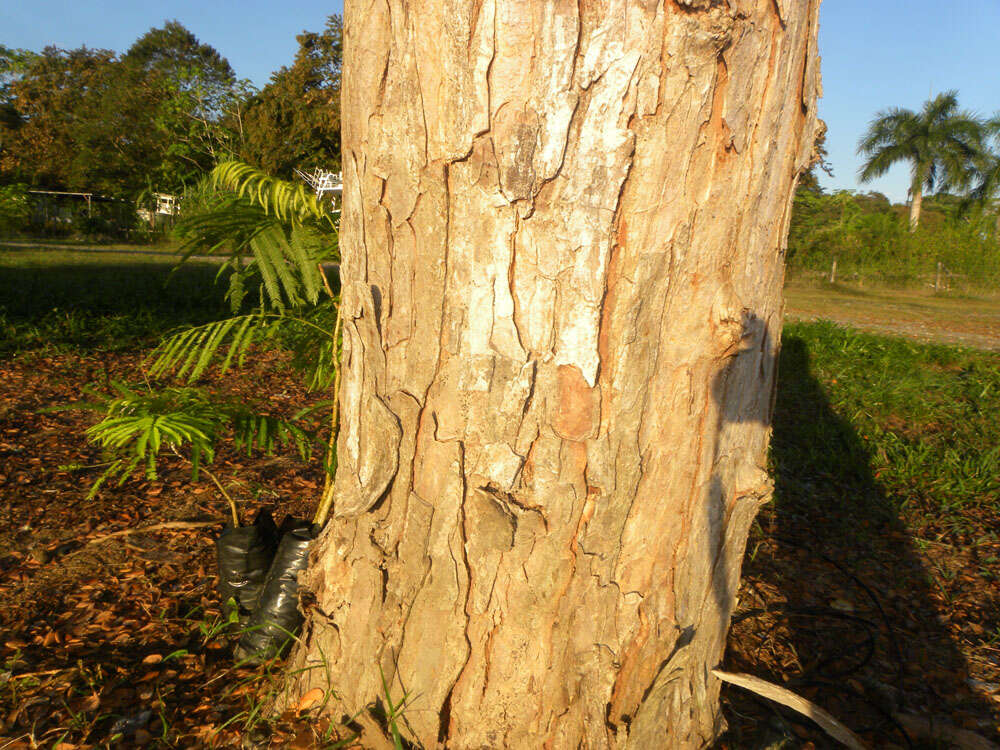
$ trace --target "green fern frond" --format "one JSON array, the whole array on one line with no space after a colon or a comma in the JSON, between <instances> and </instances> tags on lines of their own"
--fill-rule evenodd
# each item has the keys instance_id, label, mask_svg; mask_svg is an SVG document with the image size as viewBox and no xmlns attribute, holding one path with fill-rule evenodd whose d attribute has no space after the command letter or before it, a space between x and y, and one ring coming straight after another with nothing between
<instances>
[{"instance_id":1,"label":"green fern frond","mask_svg":"<svg viewBox=\"0 0 1000 750\"><path fill-rule=\"evenodd\" d=\"M101 481L122 471L131 472L139 461L145 463L147 479L157 478L157 458L164 447L193 446L201 456L214 457L214 444L219 430L226 420L225 414L216 409L201 392L193 389L168 388L161 392L139 394L120 383L112 383L119 396L107 400L104 418L86 431L88 439L114 454L132 454L131 467L117 462L102 476Z\"/></svg>"},{"instance_id":2,"label":"green fern frond","mask_svg":"<svg viewBox=\"0 0 1000 750\"><path fill-rule=\"evenodd\" d=\"M268 325L268 318L258 313L252 313L209 323L187 329L165 339L151 354L147 361L147 373L155 378L173 373L175 377L193 382L197 380L220 351L226 351L220 372L226 373L236 359L237 364L241 363L249 347Z\"/></svg>"},{"instance_id":3,"label":"green fern frond","mask_svg":"<svg viewBox=\"0 0 1000 750\"><path fill-rule=\"evenodd\" d=\"M271 454L278 447L293 447L305 461L309 459L317 442L316 432L304 425L303 418L309 413L303 412L287 417L258 412L242 402L229 399L215 400L200 388L172 387L159 391L137 392L122 383L115 382L111 384L117 396L107 397L98 409L104 417L86 431L87 437L111 454L112 461L90 490L90 497L109 479L118 479L121 484L141 465L145 465L145 476L151 480L157 479L157 462L164 448L176 452L184 448L189 454L195 480L202 465L214 461L217 443L227 429L231 429L236 447L251 454L256 451Z\"/></svg>"},{"instance_id":4,"label":"green fern frond","mask_svg":"<svg viewBox=\"0 0 1000 750\"><path fill-rule=\"evenodd\" d=\"M221 358L220 374L224 374L233 367L241 367L252 344L281 337L281 343L292 349L295 360L309 363L309 382L313 390L332 379L338 360L332 346L332 330L325 329L323 320L258 311L185 329L163 340L146 360L147 373L152 379L171 375L180 380L192 383L198 380L213 361Z\"/></svg>"},{"instance_id":5,"label":"green fern frond","mask_svg":"<svg viewBox=\"0 0 1000 750\"><path fill-rule=\"evenodd\" d=\"M271 454L278 447L294 447L303 461L311 458L316 440L315 433L300 426L295 417L289 419L266 414L257 413L247 410L234 409L231 413L232 426L234 431L234 442L237 449L245 450L249 456L255 451Z\"/></svg>"},{"instance_id":6,"label":"green fern frond","mask_svg":"<svg viewBox=\"0 0 1000 750\"><path fill-rule=\"evenodd\" d=\"M219 163L209 175L209 183L218 190L228 191L247 199L281 221L296 225L312 219L322 220L330 218L326 206L306 185L275 178L250 165L235 161Z\"/></svg>"},{"instance_id":7,"label":"green fern frond","mask_svg":"<svg viewBox=\"0 0 1000 750\"><path fill-rule=\"evenodd\" d=\"M324 286L319 264L338 260L337 234L333 216L303 185L270 178L250 166L228 161L213 170L205 184L196 190L190 206L174 231L182 243L182 258L186 260L197 254L228 255L218 273L229 274L230 286L228 296L234 312L238 311L244 299L248 280L259 277L268 304L275 309L297 308L317 302ZM219 189L232 191L212 194L205 191Z\"/></svg>"}]
</instances>

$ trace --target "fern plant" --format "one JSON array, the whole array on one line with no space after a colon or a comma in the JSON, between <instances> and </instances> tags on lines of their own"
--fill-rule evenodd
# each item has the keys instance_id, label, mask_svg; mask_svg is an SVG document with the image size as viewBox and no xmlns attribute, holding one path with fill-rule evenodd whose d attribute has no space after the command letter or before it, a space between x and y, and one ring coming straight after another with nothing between
<instances>
[{"instance_id":1,"label":"fern plant","mask_svg":"<svg viewBox=\"0 0 1000 750\"><path fill-rule=\"evenodd\" d=\"M175 331L161 342L143 362L144 385L141 389L116 382L113 393L83 406L101 411L103 418L86 432L89 439L110 454L109 466L91 489L92 494L109 478L122 483L141 468L151 480L157 476L157 462L165 448L188 461L195 479L204 470L229 503L234 525L239 525L238 508L221 483L205 466L213 461L219 441L229 438L237 448L270 452L279 446L294 446L305 460L312 456L321 436L309 421L319 410L331 409L322 450L326 479L314 523L322 527L330 510L338 419L336 394L339 387L340 335L339 301L323 266L338 261L337 214L301 185L273 178L244 163L226 162L216 166L188 197L176 232L182 241L182 261L204 254L223 256L219 276L228 276L228 296L233 317ZM243 366L254 347L290 347L304 373L306 385L313 392L333 390L333 398L317 402L289 418L258 412L241 402L213 396L201 383L214 364L219 375ZM255 292L256 305L247 309L249 293Z\"/></svg>"},{"instance_id":2,"label":"fern plant","mask_svg":"<svg viewBox=\"0 0 1000 750\"><path fill-rule=\"evenodd\" d=\"M216 444L226 430L231 431L235 446L251 453L256 449L271 453L276 447L294 446L304 460L312 456L315 433L299 422L305 411L288 418L258 412L233 399L213 399L205 389L188 387L168 387L158 390L137 391L120 382L112 381L115 395L83 406L103 412L104 418L86 431L88 438L114 456L90 490L89 496L93 496L104 482L115 479L122 485L139 467L144 467L146 478L157 480L157 460L165 449L187 460L191 466L194 480L202 470L212 479L229 504L235 526L239 524L237 505L212 472L202 466L214 460Z\"/></svg>"}]
</instances>

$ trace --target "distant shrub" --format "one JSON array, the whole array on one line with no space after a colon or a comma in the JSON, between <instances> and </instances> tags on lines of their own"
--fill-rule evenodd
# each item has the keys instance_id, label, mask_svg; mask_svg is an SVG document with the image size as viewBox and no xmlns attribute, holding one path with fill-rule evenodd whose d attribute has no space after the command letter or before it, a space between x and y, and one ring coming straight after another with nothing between
<instances>
[{"instance_id":1,"label":"distant shrub","mask_svg":"<svg viewBox=\"0 0 1000 750\"><path fill-rule=\"evenodd\" d=\"M31 210L27 188L22 184L14 184L10 185L0 186L0 236L8 235L22 230L28 224L31 214Z\"/></svg>"},{"instance_id":2,"label":"distant shrub","mask_svg":"<svg viewBox=\"0 0 1000 750\"><path fill-rule=\"evenodd\" d=\"M951 196L933 196L927 199L920 227L914 232L909 231L906 208L893 205L879 193L859 194L844 190L830 194L800 189L795 198L787 252L790 273L814 274L829 273L833 261L837 260L838 278L846 280L870 280L907 285L933 282L940 262L945 279L958 286L1000 286L1000 243L995 228L996 217L979 211L961 212L959 200Z\"/></svg>"}]
</instances>

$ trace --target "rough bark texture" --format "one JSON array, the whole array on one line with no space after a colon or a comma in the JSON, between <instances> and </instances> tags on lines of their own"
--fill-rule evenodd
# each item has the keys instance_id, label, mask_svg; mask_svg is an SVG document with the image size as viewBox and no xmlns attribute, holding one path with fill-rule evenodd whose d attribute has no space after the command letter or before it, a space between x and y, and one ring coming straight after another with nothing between
<instances>
[{"instance_id":1,"label":"rough bark texture","mask_svg":"<svg viewBox=\"0 0 1000 750\"><path fill-rule=\"evenodd\" d=\"M765 466L782 310L783 252L795 177L808 163L815 131L819 60L815 49L819 0L699 0L604 2L347 0L343 108L344 209L341 232L345 357L335 510L305 580L309 620L292 669L326 663L297 677L295 695L317 684L337 691L337 712L373 725L365 708L383 696L380 668L396 701L408 694L404 730L426 747L702 747L718 735L718 680L710 674L723 652L749 525L772 491Z\"/></svg>"}]
</instances>

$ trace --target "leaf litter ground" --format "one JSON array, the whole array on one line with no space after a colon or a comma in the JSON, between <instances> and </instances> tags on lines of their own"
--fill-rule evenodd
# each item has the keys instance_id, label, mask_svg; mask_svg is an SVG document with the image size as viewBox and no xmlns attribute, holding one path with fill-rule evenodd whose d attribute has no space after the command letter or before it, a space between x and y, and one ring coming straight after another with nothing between
<instances>
[{"instance_id":1,"label":"leaf litter ground","mask_svg":"<svg viewBox=\"0 0 1000 750\"><path fill-rule=\"evenodd\" d=\"M192 747L328 747L351 735L347 729L312 716L316 695L276 719L267 714L268 700L281 688L280 663L260 670L233 666L232 651L237 635L220 621L212 541L225 516L225 506L206 477L192 483L187 467L165 460L159 482L134 480L84 499L101 456L80 437L93 418L87 412L42 410L82 399L82 386L132 378L140 355L128 352L42 351L0 359L0 745L7 748L137 746ZM774 439L776 498L762 513L750 541L724 669L759 675L812 699L859 732L872 747L942 747L903 729L901 715L926 717L996 740L1000 714L1000 555L998 497L982 497L991 485L971 486L967 503L943 512L918 461L910 475L896 470L884 436L874 443L857 431L864 421L844 419L846 403L828 397L837 375L795 360L803 350L817 351L840 333L794 325L785 343ZM322 474L289 455L249 458L222 450L213 468L240 501L247 522L260 507L282 515L309 516L319 492ZM732 687L722 691L729 731L718 745L728 748L833 746L810 722ZM293 409L305 399L280 354L270 354L220 384L232 394L271 400L275 409ZM109 533L172 521L215 522L219 525L100 538ZM914 424L909 417L895 432L903 435Z\"/></svg>"},{"instance_id":2,"label":"leaf litter ground","mask_svg":"<svg viewBox=\"0 0 1000 750\"><path fill-rule=\"evenodd\" d=\"M131 746L210 747L327 747L346 734L303 716L287 715L277 723L261 721L267 699L281 684L273 670L234 667L232 650L238 635L222 621L217 594L213 538L227 516L226 505L205 476L193 483L187 466L165 459L159 481L132 480L119 487L103 487L91 501L84 497L100 470L101 455L80 438L94 415L77 411L41 412L44 408L83 399L82 386L132 377L139 359L134 353L103 356L69 353L26 355L0 363L0 701L0 745L6 748ZM212 468L240 502L245 523L261 508L269 508L279 521L286 514L309 518L322 485L321 471L285 454L253 458L223 451ZM257 361L252 369L224 383L232 394L258 398L267 393L272 408L292 410L305 399L293 377L269 355ZM218 523L214 525L105 537L113 532L175 521Z\"/></svg>"}]
</instances>

